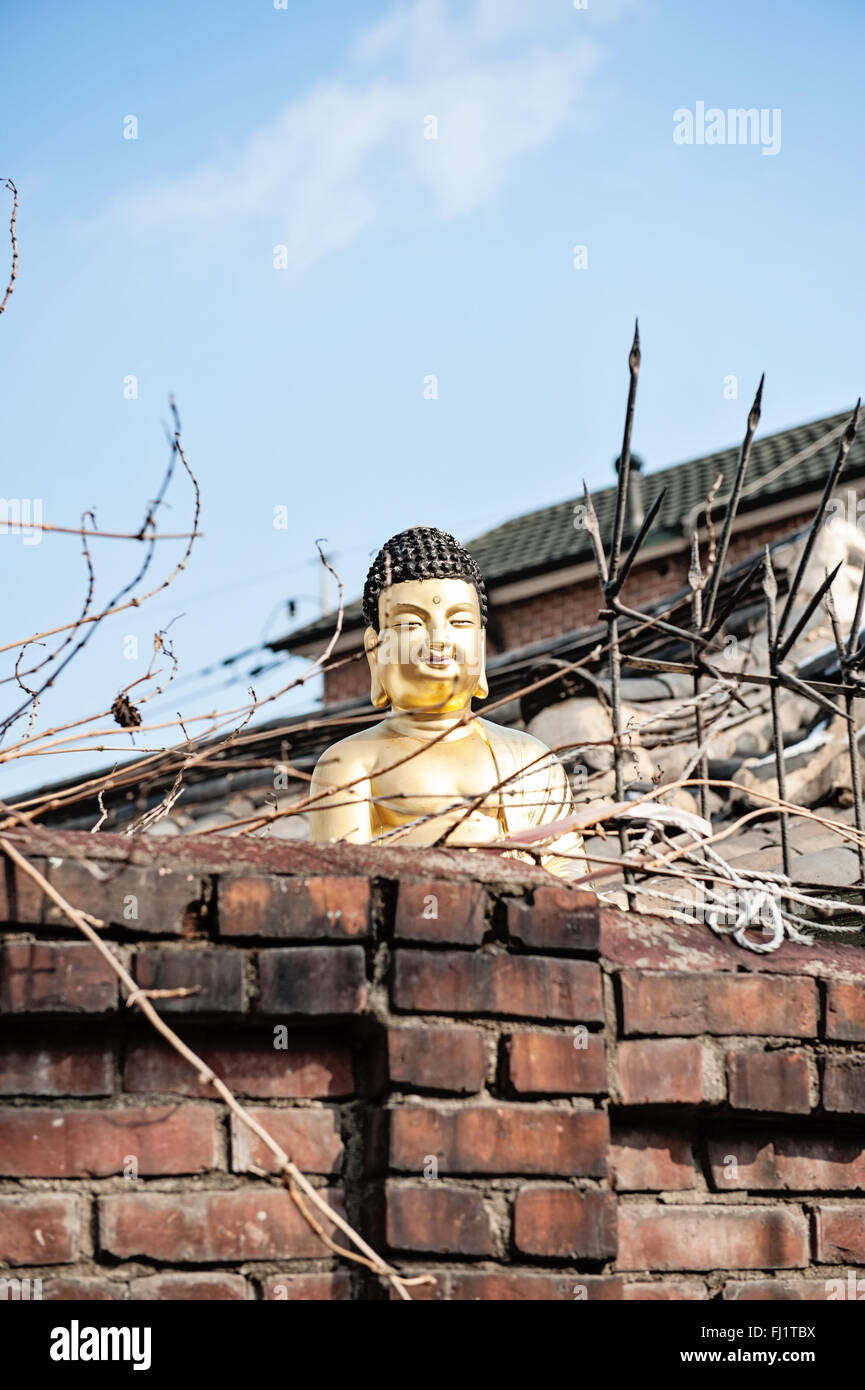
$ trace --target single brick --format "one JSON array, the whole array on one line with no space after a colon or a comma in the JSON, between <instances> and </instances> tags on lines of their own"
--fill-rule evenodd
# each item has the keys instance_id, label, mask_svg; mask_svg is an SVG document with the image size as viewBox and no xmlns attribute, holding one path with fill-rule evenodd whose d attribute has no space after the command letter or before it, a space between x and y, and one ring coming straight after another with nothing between
<instances>
[{"instance_id":1,"label":"single brick","mask_svg":"<svg viewBox=\"0 0 865 1390\"><path fill-rule=\"evenodd\" d=\"M480 885L468 883L455 883L444 880L403 880L399 883L395 918L394 935L399 940L479 945L486 931L486 893Z\"/></svg>"},{"instance_id":2,"label":"single brick","mask_svg":"<svg viewBox=\"0 0 865 1390\"><path fill-rule=\"evenodd\" d=\"M385 1188L386 1227L385 1240L388 1247L396 1251L436 1253L452 1256L491 1256L496 1252L491 1214L482 1194L474 1189L443 1185L432 1181L420 1184L389 1181Z\"/></svg>"},{"instance_id":3,"label":"single brick","mask_svg":"<svg viewBox=\"0 0 865 1390\"><path fill-rule=\"evenodd\" d=\"M652 1282L632 1282L623 1284L622 1301L704 1301L708 1299L708 1293L705 1285L694 1281L665 1281Z\"/></svg>"},{"instance_id":4,"label":"single brick","mask_svg":"<svg viewBox=\"0 0 865 1390\"><path fill-rule=\"evenodd\" d=\"M221 936L256 936L302 939L361 939L370 936L370 882L366 878L251 876L220 878L218 889L218 910L219 932Z\"/></svg>"},{"instance_id":5,"label":"single brick","mask_svg":"<svg viewBox=\"0 0 865 1390\"><path fill-rule=\"evenodd\" d=\"M271 1276L262 1282L262 1295L265 1301L344 1301L352 1298L349 1274L342 1272L335 1273L279 1274Z\"/></svg>"},{"instance_id":6,"label":"single brick","mask_svg":"<svg viewBox=\"0 0 865 1390\"><path fill-rule=\"evenodd\" d=\"M510 900L507 905L507 928L510 939L528 948L540 950L566 950L596 952L599 946L600 934L598 901L594 893L561 885L535 888L532 905L520 900Z\"/></svg>"},{"instance_id":7,"label":"single brick","mask_svg":"<svg viewBox=\"0 0 865 1390\"><path fill-rule=\"evenodd\" d=\"M79 1201L76 1195L50 1195L41 1193L27 1196L0 1196L0 1260L14 1266L41 1265L69 1263L77 1259L79 1239Z\"/></svg>"},{"instance_id":8,"label":"single brick","mask_svg":"<svg viewBox=\"0 0 865 1390\"><path fill-rule=\"evenodd\" d=\"M196 993L186 996L157 1000L158 1012L199 1013L240 1013L246 1008L246 991L243 953L235 950L218 950L211 947L183 950L155 948L136 953L134 974L137 982L144 989L196 988Z\"/></svg>"},{"instance_id":9,"label":"single brick","mask_svg":"<svg viewBox=\"0 0 865 1390\"><path fill-rule=\"evenodd\" d=\"M832 1057L825 1060L823 1080L823 1102L826 1109L835 1112L865 1114L865 1061L858 1058L836 1058Z\"/></svg>"},{"instance_id":10,"label":"single brick","mask_svg":"<svg viewBox=\"0 0 865 1390\"><path fill-rule=\"evenodd\" d=\"M830 1287L831 1281L821 1278L816 1279L796 1278L778 1278L743 1281L731 1280L724 1284L722 1297L726 1301L826 1301L832 1292Z\"/></svg>"},{"instance_id":11,"label":"single brick","mask_svg":"<svg viewBox=\"0 0 865 1390\"><path fill-rule=\"evenodd\" d=\"M603 1009L600 969L595 963L547 957L511 956L503 954L398 950L395 954L393 999L396 1009L455 1014L489 1014L586 1023L603 1021Z\"/></svg>"},{"instance_id":12,"label":"single brick","mask_svg":"<svg viewBox=\"0 0 865 1390\"><path fill-rule=\"evenodd\" d=\"M124 1301L127 1296L127 1284L119 1279L108 1279L59 1275L52 1277L43 1283L42 1297L44 1301L68 1301L72 1302L109 1301Z\"/></svg>"},{"instance_id":13,"label":"single brick","mask_svg":"<svg viewBox=\"0 0 865 1390\"><path fill-rule=\"evenodd\" d=\"M56 1012L65 1013L98 1013L117 1009L118 977L93 945L86 942L52 943L5 942L0 951L0 1013Z\"/></svg>"},{"instance_id":14,"label":"single brick","mask_svg":"<svg viewBox=\"0 0 865 1390\"><path fill-rule=\"evenodd\" d=\"M123 1172L131 1157L137 1165L136 1176L203 1172L215 1167L217 1160L215 1114L208 1108L165 1106L106 1110L8 1109L0 1112L0 1175L19 1177L100 1177Z\"/></svg>"},{"instance_id":15,"label":"single brick","mask_svg":"<svg viewBox=\"0 0 865 1390\"><path fill-rule=\"evenodd\" d=\"M617 1268L621 1270L653 1270L709 1271L716 1269L762 1269L806 1266L809 1262L807 1222L801 1211L787 1207L673 1206L625 1204L619 1209L619 1250Z\"/></svg>"},{"instance_id":16,"label":"single brick","mask_svg":"<svg viewBox=\"0 0 865 1390\"><path fill-rule=\"evenodd\" d=\"M6 925L24 925L41 924L44 919L44 910L47 899L33 878L4 855L4 861L0 869L0 921ZM45 875L47 868L46 861L40 860L33 865Z\"/></svg>"},{"instance_id":17,"label":"single brick","mask_svg":"<svg viewBox=\"0 0 865 1390\"><path fill-rule=\"evenodd\" d=\"M696 1173L691 1142L688 1136L678 1132L649 1131L641 1130L615 1130L612 1139L610 1162L614 1188L619 1191L669 1191L693 1189L696 1185Z\"/></svg>"},{"instance_id":18,"label":"single brick","mask_svg":"<svg viewBox=\"0 0 865 1390\"><path fill-rule=\"evenodd\" d=\"M674 1035L717 1034L804 1037L814 1037L817 1030L817 998L815 981L805 977L762 974L659 974L625 971L621 976L625 1030L626 1034Z\"/></svg>"},{"instance_id":19,"label":"single brick","mask_svg":"<svg viewBox=\"0 0 865 1390\"><path fill-rule=\"evenodd\" d=\"M860 981L850 982L830 980L827 987L826 1035L828 1039L840 1041L865 1041L865 982Z\"/></svg>"},{"instance_id":20,"label":"single brick","mask_svg":"<svg viewBox=\"0 0 865 1390\"><path fill-rule=\"evenodd\" d=\"M623 1281L615 1277L591 1276L575 1272L558 1274L529 1272L522 1270L493 1271L444 1271L436 1272L434 1285L420 1285L411 1290L412 1298L427 1301L617 1301L622 1298ZM389 1295L391 1300L400 1296L392 1290Z\"/></svg>"},{"instance_id":21,"label":"single brick","mask_svg":"<svg viewBox=\"0 0 865 1390\"><path fill-rule=\"evenodd\" d=\"M543 1185L522 1188L517 1194L514 1206L514 1238L517 1249L524 1254L556 1258L603 1260L616 1255L617 1248L616 1199L612 1194L596 1191L578 1191L573 1188Z\"/></svg>"},{"instance_id":22,"label":"single brick","mask_svg":"<svg viewBox=\"0 0 865 1390\"><path fill-rule=\"evenodd\" d=\"M842 1265L865 1265L865 1205L832 1206L821 1204L816 1208L816 1258L819 1262Z\"/></svg>"},{"instance_id":23,"label":"single brick","mask_svg":"<svg viewBox=\"0 0 865 1390\"><path fill-rule=\"evenodd\" d=\"M424 1173L430 1155L437 1160L439 1173L482 1173L605 1176L608 1167L609 1119L603 1111L577 1111L525 1105L466 1105L459 1109L405 1105L387 1112L390 1124L390 1166L400 1172Z\"/></svg>"},{"instance_id":24,"label":"single brick","mask_svg":"<svg viewBox=\"0 0 865 1390\"><path fill-rule=\"evenodd\" d=\"M862 1138L794 1133L769 1134L762 1132L756 1135L735 1134L709 1140L708 1148L714 1181L719 1190L780 1191L802 1191L865 1190L865 1142Z\"/></svg>"},{"instance_id":25,"label":"single brick","mask_svg":"<svg viewBox=\"0 0 865 1390\"><path fill-rule=\"evenodd\" d=\"M260 951L260 1009L264 1014L317 1016L327 1014L355 1014L366 1010L368 996L363 948L357 946L321 947L274 948Z\"/></svg>"},{"instance_id":26,"label":"single brick","mask_svg":"<svg viewBox=\"0 0 865 1390\"><path fill-rule=\"evenodd\" d=\"M808 1060L804 1053L789 1051L729 1051L726 1058L730 1101L733 1108L790 1113L809 1113L811 1109Z\"/></svg>"},{"instance_id":27,"label":"single brick","mask_svg":"<svg viewBox=\"0 0 865 1390\"><path fill-rule=\"evenodd\" d=\"M229 1036L211 1033L185 1035L185 1040L235 1094L265 1099L319 1098L351 1095L354 1089L350 1050L346 1044L329 1038L287 1033L282 1024L268 1030ZM124 1070L124 1089L128 1092L168 1092L182 1095L213 1098L215 1093L211 1084L200 1082L193 1067L161 1039L139 1038L130 1047Z\"/></svg>"},{"instance_id":28,"label":"single brick","mask_svg":"<svg viewBox=\"0 0 865 1390\"><path fill-rule=\"evenodd\" d=\"M130 1285L130 1298L135 1301L245 1301L248 1295L247 1280L240 1275L221 1271L194 1273L161 1273L134 1279Z\"/></svg>"},{"instance_id":29,"label":"single brick","mask_svg":"<svg viewBox=\"0 0 865 1390\"><path fill-rule=\"evenodd\" d=\"M338 1112L332 1109L273 1109L250 1107L248 1113L265 1128L301 1171L326 1174L337 1172L342 1165L343 1151ZM277 1172L275 1159L262 1140L233 1114L231 1120L232 1152L232 1171L247 1172L254 1167Z\"/></svg>"},{"instance_id":30,"label":"single brick","mask_svg":"<svg viewBox=\"0 0 865 1390\"><path fill-rule=\"evenodd\" d=\"M0 1094L53 1097L68 1096L96 1096L110 1094L113 1089L113 1050L108 1044L75 1038L62 1043L44 1043L26 1038L19 1041L9 1037L0 1051Z\"/></svg>"},{"instance_id":31,"label":"single brick","mask_svg":"<svg viewBox=\"0 0 865 1390\"><path fill-rule=\"evenodd\" d=\"M321 1257L321 1241L299 1212L287 1191L258 1188L254 1190L130 1194L102 1196L98 1200L100 1249L119 1258L144 1257L175 1263L199 1263ZM325 1199L342 1214L341 1201L329 1192Z\"/></svg>"},{"instance_id":32,"label":"single brick","mask_svg":"<svg viewBox=\"0 0 865 1390\"><path fill-rule=\"evenodd\" d=\"M102 864L98 867L107 875L104 879L95 879L83 863L71 859L51 864L50 881L71 903L86 903L88 911L109 925L125 927L137 934L190 935L199 930L199 920L202 908L202 882L199 876L189 871L171 870L166 867ZM45 922L68 926L68 920L62 910L49 900L46 904Z\"/></svg>"},{"instance_id":33,"label":"single brick","mask_svg":"<svg viewBox=\"0 0 865 1390\"><path fill-rule=\"evenodd\" d=\"M599 912L601 927L600 953L608 965L629 970L661 972L675 971L689 974L702 971L737 971L742 963L742 950L729 941L720 939L713 934L694 934L693 924L676 923L671 916L644 915L632 909L601 905Z\"/></svg>"},{"instance_id":34,"label":"single brick","mask_svg":"<svg viewBox=\"0 0 865 1390\"><path fill-rule=\"evenodd\" d=\"M524 1031L509 1035L506 1041L508 1076L513 1091L521 1095L540 1094L564 1095L579 1094L605 1094L607 1090L607 1077L604 1038L602 1033L589 1033L583 1028L577 1036Z\"/></svg>"},{"instance_id":35,"label":"single brick","mask_svg":"<svg viewBox=\"0 0 865 1390\"><path fill-rule=\"evenodd\" d=\"M486 1072L486 1056L483 1030L466 1026L425 1026L421 1028L388 1028L386 1041L388 1078L393 1085L414 1089L474 1093L483 1088Z\"/></svg>"},{"instance_id":36,"label":"single brick","mask_svg":"<svg viewBox=\"0 0 865 1390\"><path fill-rule=\"evenodd\" d=\"M659 1104L698 1104L704 1099L703 1084L703 1048L700 1043L686 1039L622 1041L618 1044L616 1065L621 1103L628 1105Z\"/></svg>"}]
</instances>

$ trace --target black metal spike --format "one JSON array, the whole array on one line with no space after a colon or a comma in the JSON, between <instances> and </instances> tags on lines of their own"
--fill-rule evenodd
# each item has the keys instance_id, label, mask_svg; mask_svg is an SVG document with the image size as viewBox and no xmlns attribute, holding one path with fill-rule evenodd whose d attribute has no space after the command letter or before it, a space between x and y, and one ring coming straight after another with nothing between
<instances>
[{"instance_id":1,"label":"black metal spike","mask_svg":"<svg viewBox=\"0 0 865 1390\"><path fill-rule=\"evenodd\" d=\"M845 649L845 655L850 656L854 641L857 641L861 626L863 611L865 604L865 567L863 567L857 597L856 607Z\"/></svg>"},{"instance_id":2,"label":"black metal spike","mask_svg":"<svg viewBox=\"0 0 865 1390\"><path fill-rule=\"evenodd\" d=\"M852 416L840 440L835 460L828 474L821 499L810 528L786 601L778 627L778 637L782 637L791 615L795 600L821 525L825 511L857 431L861 399L857 403Z\"/></svg>"},{"instance_id":3,"label":"black metal spike","mask_svg":"<svg viewBox=\"0 0 865 1390\"><path fill-rule=\"evenodd\" d=\"M739 598L747 591L757 574L766 562L762 554L748 571L715 617L711 626L705 630L703 636L706 643L711 641L723 625L727 618L737 605Z\"/></svg>"},{"instance_id":4,"label":"black metal spike","mask_svg":"<svg viewBox=\"0 0 865 1390\"><path fill-rule=\"evenodd\" d=\"M792 632L778 647L777 655L779 662L784 659L820 603L824 595L830 587L842 566L843 561L839 561L831 573L826 575L818 588L813 595Z\"/></svg>"},{"instance_id":5,"label":"black metal spike","mask_svg":"<svg viewBox=\"0 0 865 1390\"><path fill-rule=\"evenodd\" d=\"M621 566L617 578L610 584L608 597L615 597L621 590L626 580L635 559L656 517L666 493L666 487L655 498L646 514L639 530L631 543L627 556Z\"/></svg>"},{"instance_id":6,"label":"black metal spike","mask_svg":"<svg viewBox=\"0 0 865 1390\"><path fill-rule=\"evenodd\" d=\"M833 717L847 718L843 711L829 699L816 690L809 684L785 668L779 667L776 672L778 681L822 708Z\"/></svg>"},{"instance_id":7,"label":"black metal spike","mask_svg":"<svg viewBox=\"0 0 865 1390\"><path fill-rule=\"evenodd\" d=\"M761 416L762 396L765 378L765 372L761 378L748 418L747 427L741 448L732 491L727 505L722 533L711 574L703 617L704 624L711 624L720 583L726 560L732 526L738 507L754 435Z\"/></svg>"},{"instance_id":8,"label":"black metal spike","mask_svg":"<svg viewBox=\"0 0 865 1390\"><path fill-rule=\"evenodd\" d=\"M616 507L609 568L610 581L615 581L618 573L622 542L630 472L631 439L638 377L641 360L638 320L635 320L634 336L629 355L629 388L619 466Z\"/></svg>"}]
</instances>

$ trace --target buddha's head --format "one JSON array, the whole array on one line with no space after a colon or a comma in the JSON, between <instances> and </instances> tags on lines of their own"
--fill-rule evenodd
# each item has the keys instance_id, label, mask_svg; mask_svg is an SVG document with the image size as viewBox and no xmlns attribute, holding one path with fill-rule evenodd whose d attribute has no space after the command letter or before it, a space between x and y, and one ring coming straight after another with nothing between
<instances>
[{"instance_id":1,"label":"buddha's head","mask_svg":"<svg viewBox=\"0 0 865 1390\"><path fill-rule=\"evenodd\" d=\"M431 527L413 527L389 539L380 550L367 575L363 598L363 612L367 625L363 640L371 675L371 700L378 709L390 704L395 710L451 713L468 707L473 697L484 699L488 694L483 653L488 604L482 578L474 558L449 534Z\"/></svg>"}]
</instances>

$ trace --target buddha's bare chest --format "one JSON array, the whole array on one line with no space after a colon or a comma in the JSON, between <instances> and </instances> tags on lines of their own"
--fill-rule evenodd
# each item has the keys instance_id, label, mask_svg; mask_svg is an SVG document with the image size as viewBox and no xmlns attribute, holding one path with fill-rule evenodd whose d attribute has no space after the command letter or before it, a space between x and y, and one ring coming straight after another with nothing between
<instances>
[{"instance_id":1,"label":"buddha's bare chest","mask_svg":"<svg viewBox=\"0 0 865 1390\"><path fill-rule=\"evenodd\" d=\"M491 751L483 739L470 737L451 743L417 745L413 740L389 740L378 750L370 776L370 787L374 802L383 818L424 815L482 797L483 801L478 810L485 814L497 815L499 807L499 797L496 787L499 777ZM398 760L417 752L416 756L396 767L390 766Z\"/></svg>"}]
</instances>

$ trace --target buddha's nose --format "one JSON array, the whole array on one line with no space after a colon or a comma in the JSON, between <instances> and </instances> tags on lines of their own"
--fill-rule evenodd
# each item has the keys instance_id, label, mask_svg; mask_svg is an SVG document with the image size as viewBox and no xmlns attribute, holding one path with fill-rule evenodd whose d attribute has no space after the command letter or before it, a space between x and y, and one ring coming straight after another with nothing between
<instances>
[{"instance_id":1,"label":"buddha's nose","mask_svg":"<svg viewBox=\"0 0 865 1390\"><path fill-rule=\"evenodd\" d=\"M433 619L430 624L428 630L429 641L431 648L448 648L450 644L445 623L440 619Z\"/></svg>"},{"instance_id":2,"label":"buddha's nose","mask_svg":"<svg viewBox=\"0 0 865 1390\"><path fill-rule=\"evenodd\" d=\"M445 631L435 625L428 633L428 647L431 657L440 659L452 655L451 643Z\"/></svg>"}]
</instances>

